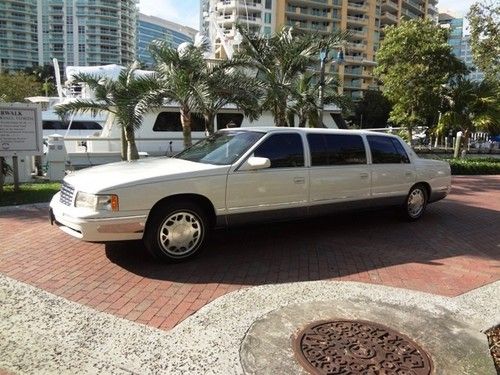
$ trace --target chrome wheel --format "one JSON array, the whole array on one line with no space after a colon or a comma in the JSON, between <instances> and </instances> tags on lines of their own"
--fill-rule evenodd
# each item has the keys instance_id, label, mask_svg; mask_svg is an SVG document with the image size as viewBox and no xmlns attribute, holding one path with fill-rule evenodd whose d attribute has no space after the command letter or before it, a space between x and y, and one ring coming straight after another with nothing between
<instances>
[{"instance_id":1,"label":"chrome wheel","mask_svg":"<svg viewBox=\"0 0 500 375\"><path fill-rule=\"evenodd\" d=\"M200 218L193 213L185 211L179 211L173 213L166 218L161 225L158 231L158 239L161 250L171 257L179 258L187 255L195 249L203 237L203 224Z\"/></svg>"},{"instance_id":2,"label":"chrome wheel","mask_svg":"<svg viewBox=\"0 0 500 375\"><path fill-rule=\"evenodd\" d=\"M417 187L411 191L408 197L407 206L407 210L409 217L416 218L420 216L425 208L426 201L426 197L425 193L422 189Z\"/></svg>"}]
</instances>

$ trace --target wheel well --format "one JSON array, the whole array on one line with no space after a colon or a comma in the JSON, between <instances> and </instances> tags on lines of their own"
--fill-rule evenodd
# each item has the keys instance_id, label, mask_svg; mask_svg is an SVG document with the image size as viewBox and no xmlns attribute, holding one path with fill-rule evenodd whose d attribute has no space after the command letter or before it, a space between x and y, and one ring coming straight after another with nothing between
<instances>
[{"instance_id":1,"label":"wheel well","mask_svg":"<svg viewBox=\"0 0 500 375\"><path fill-rule=\"evenodd\" d=\"M419 185L423 186L426 190L427 194L427 199L430 199L431 193L431 189L430 185L426 182L418 182L413 185L412 188L418 185Z\"/></svg>"},{"instance_id":2,"label":"wheel well","mask_svg":"<svg viewBox=\"0 0 500 375\"><path fill-rule=\"evenodd\" d=\"M167 203L174 201L176 202L181 201L187 201L192 202L198 205L203 209L210 221L210 226L213 228L216 222L216 218L215 209L211 201L206 197L202 195L196 194L177 194L170 196L166 197L155 203L153 207L152 207L148 216L148 221L150 220L151 214L155 210L160 206Z\"/></svg>"}]
</instances>

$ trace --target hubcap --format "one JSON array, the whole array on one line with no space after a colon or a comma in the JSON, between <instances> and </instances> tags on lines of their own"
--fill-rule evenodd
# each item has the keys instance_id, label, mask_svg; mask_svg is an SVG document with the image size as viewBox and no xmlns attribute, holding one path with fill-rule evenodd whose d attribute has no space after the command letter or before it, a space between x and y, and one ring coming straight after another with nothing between
<instances>
[{"instance_id":1,"label":"hubcap","mask_svg":"<svg viewBox=\"0 0 500 375\"><path fill-rule=\"evenodd\" d=\"M424 192L420 189L414 189L410 194L408 198L408 212L411 217L416 217L420 215L424 208L425 202L425 197Z\"/></svg>"},{"instance_id":2,"label":"hubcap","mask_svg":"<svg viewBox=\"0 0 500 375\"><path fill-rule=\"evenodd\" d=\"M181 257L189 253L197 246L201 239L202 235L202 225L200 219L192 213L182 211L171 214L163 223L159 231L159 240L162 250L172 256Z\"/></svg>"}]
</instances>

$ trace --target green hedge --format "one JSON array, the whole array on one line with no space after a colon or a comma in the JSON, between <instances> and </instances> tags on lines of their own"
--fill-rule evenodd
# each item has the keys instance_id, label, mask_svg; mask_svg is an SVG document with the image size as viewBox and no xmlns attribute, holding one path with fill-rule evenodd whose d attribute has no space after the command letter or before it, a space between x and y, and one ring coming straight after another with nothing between
<instances>
[{"instance_id":1,"label":"green hedge","mask_svg":"<svg viewBox=\"0 0 500 375\"><path fill-rule=\"evenodd\" d=\"M450 165L452 175L493 175L500 174L500 158L471 158L469 159L445 159Z\"/></svg>"}]
</instances>

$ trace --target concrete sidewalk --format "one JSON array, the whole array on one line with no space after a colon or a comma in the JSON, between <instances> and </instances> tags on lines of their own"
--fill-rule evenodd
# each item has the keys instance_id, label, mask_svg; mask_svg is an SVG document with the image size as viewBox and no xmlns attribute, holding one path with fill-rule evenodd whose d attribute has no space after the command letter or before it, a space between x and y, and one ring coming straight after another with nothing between
<instances>
[{"instance_id":1,"label":"concrete sidewalk","mask_svg":"<svg viewBox=\"0 0 500 375\"><path fill-rule=\"evenodd\" d=\"M451 298L384 286L352 282L316 281L254 287L230 293L215 300L167 332L97 311L4 276L0 276L0 368L15 374L72 374L76 373L125 374L188 374L303 373L290 356L291 346L262 352L256 349L266 347L251 341L259 325L282 321L266 334L276 337L291 337L303 322L321 318L367 319L388 325L412 337L429 351L436 367L436 374L454 374L487 375L496 373L488 351L486 337L480 332L500 322L500 282L493 283L457 297ZM270 361L281 366L271 371L261 366ZM290 325L295 312L300 311L299 320ZM265 342L265 334L259 338Z\"/></svg>"}]
</instances>

